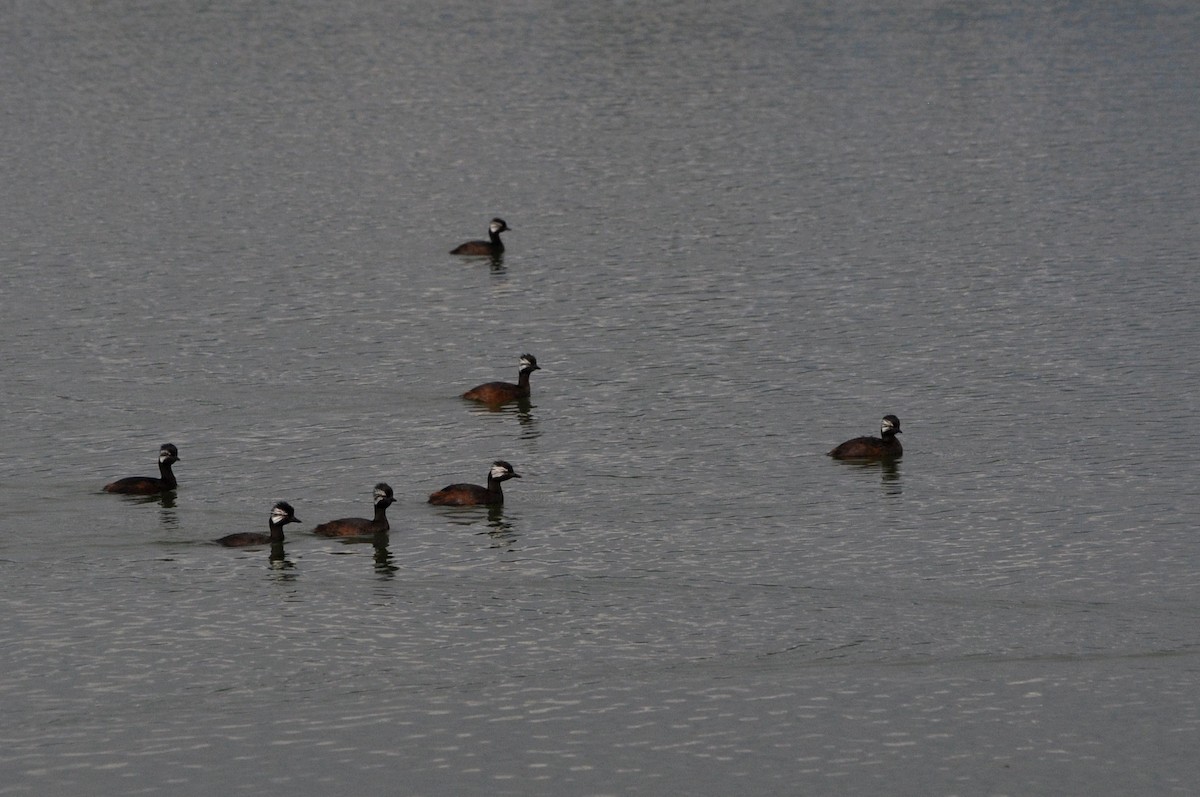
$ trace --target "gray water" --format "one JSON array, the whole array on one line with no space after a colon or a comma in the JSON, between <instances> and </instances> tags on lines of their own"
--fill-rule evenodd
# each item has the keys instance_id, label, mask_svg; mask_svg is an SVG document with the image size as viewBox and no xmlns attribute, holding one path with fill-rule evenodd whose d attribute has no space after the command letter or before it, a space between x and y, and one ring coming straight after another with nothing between
<instances>
[{"instance_id":1,"label":"gray water","mask_svg":"<svg viewBox=\"0 0 1200 797\"><path fill-rule=\"evenodd\" d=\"M1200 7L1193 3L589 3L348 2L8 3L0 13L0 131L4 163L0 519L0 794L907 794L1191 794L1200 785L1200 640L1198 222ZM424 496L452 481L482 481L494 457L517 466L502 510L431 508ZM393 485L392 534L375 544L315 538L313 524L369 511L372 484ZM838 464L823 453L846 438L876 432L883 413L900 415L906 455L894 466ZM514 378L522 351L539 358L531 405L492 412L456 398L479 381ZM160 442L180 446L176 496L142 501L99 492L111 478L151 472ZM283 558L210 544L232 531L265 531L272 502L296 505ZM497 214L513 227L502 263L446 255Z\"/></svg>"}]
</instances>

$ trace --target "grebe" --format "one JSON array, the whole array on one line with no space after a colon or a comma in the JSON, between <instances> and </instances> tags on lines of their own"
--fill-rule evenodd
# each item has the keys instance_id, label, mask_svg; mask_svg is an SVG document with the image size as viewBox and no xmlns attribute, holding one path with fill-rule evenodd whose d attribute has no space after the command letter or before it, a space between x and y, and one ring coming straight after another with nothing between
<instances>
[{"instance_id":1,"label":"grebe","mask_svg":"<svg viewBox=\"0 0 1200 797\"><path fill-rule=\"evenodd\" d=\"M510 230L505 221L499 218L493 218L489 225L489 241L473 240L462 244L449 252L454 255L483 256L494 256L502 254L505 248L500 237L500 233Z\"/></svg>"},{"instance_id":2,"label":"grebe","mask_svg":"<svg viewBox=\"0 0 1200 797\"><path fill-rule=\"evenodd\" d=\"M386 515L386 509L395 501L392 488L387 483L380 483L374 486L374 519L356 518L346 518L333 520L319 525L314 529L314 533L320 536L334 537L357 536L368 536L388 531L390 527Z\"/></svg>"},{"instance_id":3,"label":"grebe","mask_svg":"<svg viewBox=\"0 0 1200 797\"><path fill-rule=\"evenodd\" d=\"M890 459L899 458L904 451L896 435L901 433L900 422L896 415L884 415L881 424L881 438L866 436L852 439L845 442L828 452L829 456L839 459Z\"/></svg>"},{"instance_id":4,"label":"grebe","mask_svg":"<svg viewBox=\"0 0 1200 797\"><path fill-rule=\"evenodd\" d=\"M518 380L517 384L497 381L481 384L462 394L462 398L494 405L498 405L511 401L530 397L530 376L533 371L541 369L535 357L530 354L524 354L520 356Z\"/></svg>"},{"instance_id":5,"label":"grebe","mask_svg":"<svg viewBox=\"0 0 1200 797\"><path fill-rule=\"evenodd\" d=\"M504 499L501 487L502 482L512 478L522 478L515 471L512 465L505 461L497 460L492 465L488 475L486 487L465 483L452 484L430 495L428 500L430 504L452 506L495 505L502 504Z\"/></svg>"},{"instance_id":6,"label":"grebe","mask_svg":"<svg viewBox=\"0 0 1200 797\"><path fill-rule=\"evenodd\" d=\"M175 445L169 443L161 445L159 453L158 462L160 473L160 478L139 476L123 478L105 485L103 490L110 493L144 495L150 495L174 490L177 486L177 481L172 471L172 465L179 461L178 450Z\"/></svg>"},{"instance_id":7,"label":"grebe","mask_svg":"<svg viewBox=\"0 0 1200 797\"><path fill-rule=\"evenodd\" d=\"M250 532L234 533L221 538L214 542L229 547L237 547L270 544L281 544L284 540L283 526L289 523L301 522L295 514L294 508L288 502L280 501L273 506L269 522L270 534Z\"/></svg>"}]
</instances>

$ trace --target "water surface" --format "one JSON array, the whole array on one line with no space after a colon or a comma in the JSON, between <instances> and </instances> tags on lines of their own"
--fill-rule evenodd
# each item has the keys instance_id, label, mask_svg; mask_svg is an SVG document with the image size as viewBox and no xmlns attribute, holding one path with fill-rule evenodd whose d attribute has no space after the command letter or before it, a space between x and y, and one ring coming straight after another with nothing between
<instances>
[{"instance_id":1,"label":"water surface","mask_svg":"<svg viewBox=\"0 0 1200 797\"><path fill-rule=\"evenodd\" d=\"M338 4L18 5L0 13L5 183L2 306L4 460L0 467L1 794L364 792L423 794L895 793L900 794L1190 793L1196 784L1197 700L1197 293L1196 9L1181 2L1080 10L1071 5L689 4L489 7L364 1ZM905 457L887 466L833 463L823 453L891 412L902 418ZM494 457L517 465L500 511L430 508L424 496L452 481L482 481ZM325 519L370 513L371 486L382 479L397 491L386 540L343 542L306 533ZM159 443L179 445L178 494L148 501L101 494L107 480L152 470ZM492 412L456 398L479 381L514 378L522 351L539 357L532 402ZM209 543L232 531L264 530L272 502L296 505L283 557ZM514 227L501 263L447 256L497 214Z\"/></svg>"}]
</instances>

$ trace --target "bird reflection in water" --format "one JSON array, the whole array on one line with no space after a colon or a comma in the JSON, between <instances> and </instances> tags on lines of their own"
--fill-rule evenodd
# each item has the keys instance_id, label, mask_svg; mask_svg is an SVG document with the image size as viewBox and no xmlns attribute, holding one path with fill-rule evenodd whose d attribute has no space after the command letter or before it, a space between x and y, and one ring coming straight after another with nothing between
<instances>
[{"instance_id":1,"label":"bird reflection in water","mask_svg":"<svg viewBox=\"0 0 1200 797\"><path fill-rule=\"evenodd\" d=\"M173 529L179 527L179 519L175 508L176 504L175 494L172 490L156 496L149 496L147 502L159 503L161 509L159 515L160 524L164 527Z\"/></svg>"},{"instance_id":2,"label":"bird reflection in water","mask_svg":"<svg viewBox=\"0 0 1200 797\"><path fill-rule=\"evenodd\" d=\"M537 418L533 415L532 411L535 407L528 396L506 403L493 405L481 404L472 408L472 412L483 415L514 415L520 428L519 435L520 439L527 440L537 439L541 434Z\"/></svg>"},{"instance_id":3,"label":"bird reflection in water","mask_svg":"<svg viewBox=\"0 0 1200 797\"><path fill-rule=\"evenodd\" d=\"M880 479L884 494L890 496L899 496L902 492L900 465L900 460L896 458L885 458L876 460L834 460L838 466L849 468L858 471L865 471L878 469L880 473Z\"/></svg>"},{"instance_id":4,"label":"bird reflection in water","mask_svg":"<svg viewBox=\"0 0 1200 797\"><path fill-rule=\"evenodd\" d=\"M165 527L176 528L179 524L178 517L175 511L176 505L176 495L174 490L171 490L151 495L122 495L121 499L129 503L143 505L158 505L162 510L159 514L160 523Z\"/></svg>"},{"instance_id":5,"label":"bird reflection in water","mask_svg":"<svg viewBox=\"0 0 1200 797\"><path fill-rule=\"evenodd\" d=\"M536 418L532 414L532 406L529 399L523 399L516 402L515 410L520 428L519 438L525 440L534 440L540 436L540 432Z\"/></svg>"},{"instance_id":6,"label":"bird reflection in water","mask_svg":"<svg viewBox=\"0 0 1200 797\"><path fill-rule=\"evenodd\" d=\"M369 542L373 549L373 566L376 573L382 577L389 578L393 577L399 569L390 548L390 532L377 532L369 536L352 536L335 538L345 546L360 546ZM352 554L356 551L344 550L336 553Z\"/></svg>"},{"instance_id":7,"label":"bird reflection in water","mask_svg":"<svg viewBox=\"0 0 1200 797\"><path fill-rule=\"evenodd\" d=\"M515 524L510 516L506 518L504 504L497 505L454 507L449 507L442 514L446 521L458 526L478 526L482 523L486 523L486 527L475 532L476 535L489 537L490 548L508 551L514 550L518 534ZM481 510L486 509L486 516Z\"/></svg>"},{"instance_id":8,"label":"bird reflection in water","mask_svg":"<svg viewBox=\"0 0 1200 797\"><path fill-rule=\"evenodd\" d=\"M393 578L399 569L396 565L389 547L390 541L388 532L383 532L375 535L372 539L372 543L374 550L374 568L377 575L384 578Z\"/></svg>"},{"instance_id":9,"label":"bird reflection in water","mask_svg":"<svg viewBox=\"0 0 1200 797\"><path fill-rule=\"evenodd\" d=\"M491 540L490 547L510 551L514 549L517 537L513 522L504 518L504 509L502 505L488 506L487 530L479 533L488 535Z\"/></svg>"},{"instance_id":10,"label":"bird reflection in water","mask_svg":"<svg viewBox=\"0 0 1200 797\"><path fill-rule=\"evenodd\" d=\"M884 489L884 495L897 496L902 493L902 489L899 465L899 460L895 459L884 459L879 464L881 475L881 482Z\"/></svg>"},{"instance_id":11,"label":"bird reflection in water","mask_svg":"<svg viewBox=\"0 0 1200 797\"><path fill-rule=\"evenodd\" d=\"M286 557L283 541L270 543L269 560L269 567L275 577L281 581L291 581L296 579L299 574L295 569L294 563Z\"/></svg>"}]
</instances>

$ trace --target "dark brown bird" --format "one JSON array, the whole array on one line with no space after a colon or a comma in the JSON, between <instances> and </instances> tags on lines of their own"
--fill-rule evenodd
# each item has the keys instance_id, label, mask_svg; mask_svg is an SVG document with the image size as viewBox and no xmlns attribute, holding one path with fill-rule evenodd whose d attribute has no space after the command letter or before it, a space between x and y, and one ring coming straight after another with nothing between
<instances>
[{"instance_id":1,"label":"dark brown bird","mask_svg":"<svg viewBox=\"0 0 1200 797\"><path fill-rule=\"evenodd\" d=\"M452 484L430 495L428 500L429 504L452 506L498 505L503 503L504 499L500 483L512 478L522 478L515 471L512 465L505 461L498 460L493 463L489 472L486 487L467 483Z\"/></svg>"},{"instance_id":2,"label":"dark brown bird","mask_svg":"<svg viewBox=\"0 0 1200 797\"><path fill-rule=\"evenodd\" d=\"M284 540L283 526L289 523L301 522L296 515L293 508L289 503L281 501L275 504L272 509L269 524L270 534L250 532L234 533L221 538L214 542L229 547L239 547L269 544L281 544Z\"/></svg>"},{"instance_id":3,"label":"dark brown bird","mask_svg":"<svg viewBox=\"0 0 1200 797\"><path fill-rule=\"evenodd\" d=\"M881 419L881 438L866 436L856 438L846 441L828 452L829 456L839 459L890 459L899 458L903 452L900 442L895 436L901 432L899 419L894 415L888 414Z\"/></svg>"},{"instance_id":4,"label":"dark brown bird","mask_svg":"<svg viewBox=\"0 0 1200 797\"><path fill-rule=\"evenodd\" d=\"M530 376L533 371L541 369L535 357L530 354L524 354L520 356L518 380L517 384L497 381L481 384L462 394L462 398L494 405L502 404L507 402L530 397Z\"/></svg>"},{"instance_id":5,"label":"dark brown bird","mask_svg":"<svg viewBox=\"0 0 1200 797\"><path fill-rule=\"evenodd\" d=\"M387 483L380 483L374 486L374 519L356 518L346 518L333 520L319 525L314 529L314 533L320 536L333 537L368 536L389 531L390 526L386 517L386 509L395 501L392 488Z\"/></svg>"},{"instance_id":6,"label":"dark brown bird","mask_svg":"<svg viewBox=\"0 0 1200 797\"><path fill-rule=\"evenodd\" d=\"M473 240L462 244L449 252L454 255L483 256L494 256L502 254L506 250L500 237L500 233L510 230L505 221L499 218L493 218L489 225L489 241Z\"/></svg>"},{"instance_id":7,"label":"dark brown bird","mask_svg":"<svg viewBox=\"0 0 1200 797\"><path fill-rule=\"evenodd\" d=\"M151 495L174 490L177 486L177 481L172 471L172 465L179 461L178 450L175 445L168 443L160 447L158 462L160 474L159 478L142 476L128 477L117 480L104 486L103 490L110 493L141 495Z\"/></svg>"}]
</instances>

